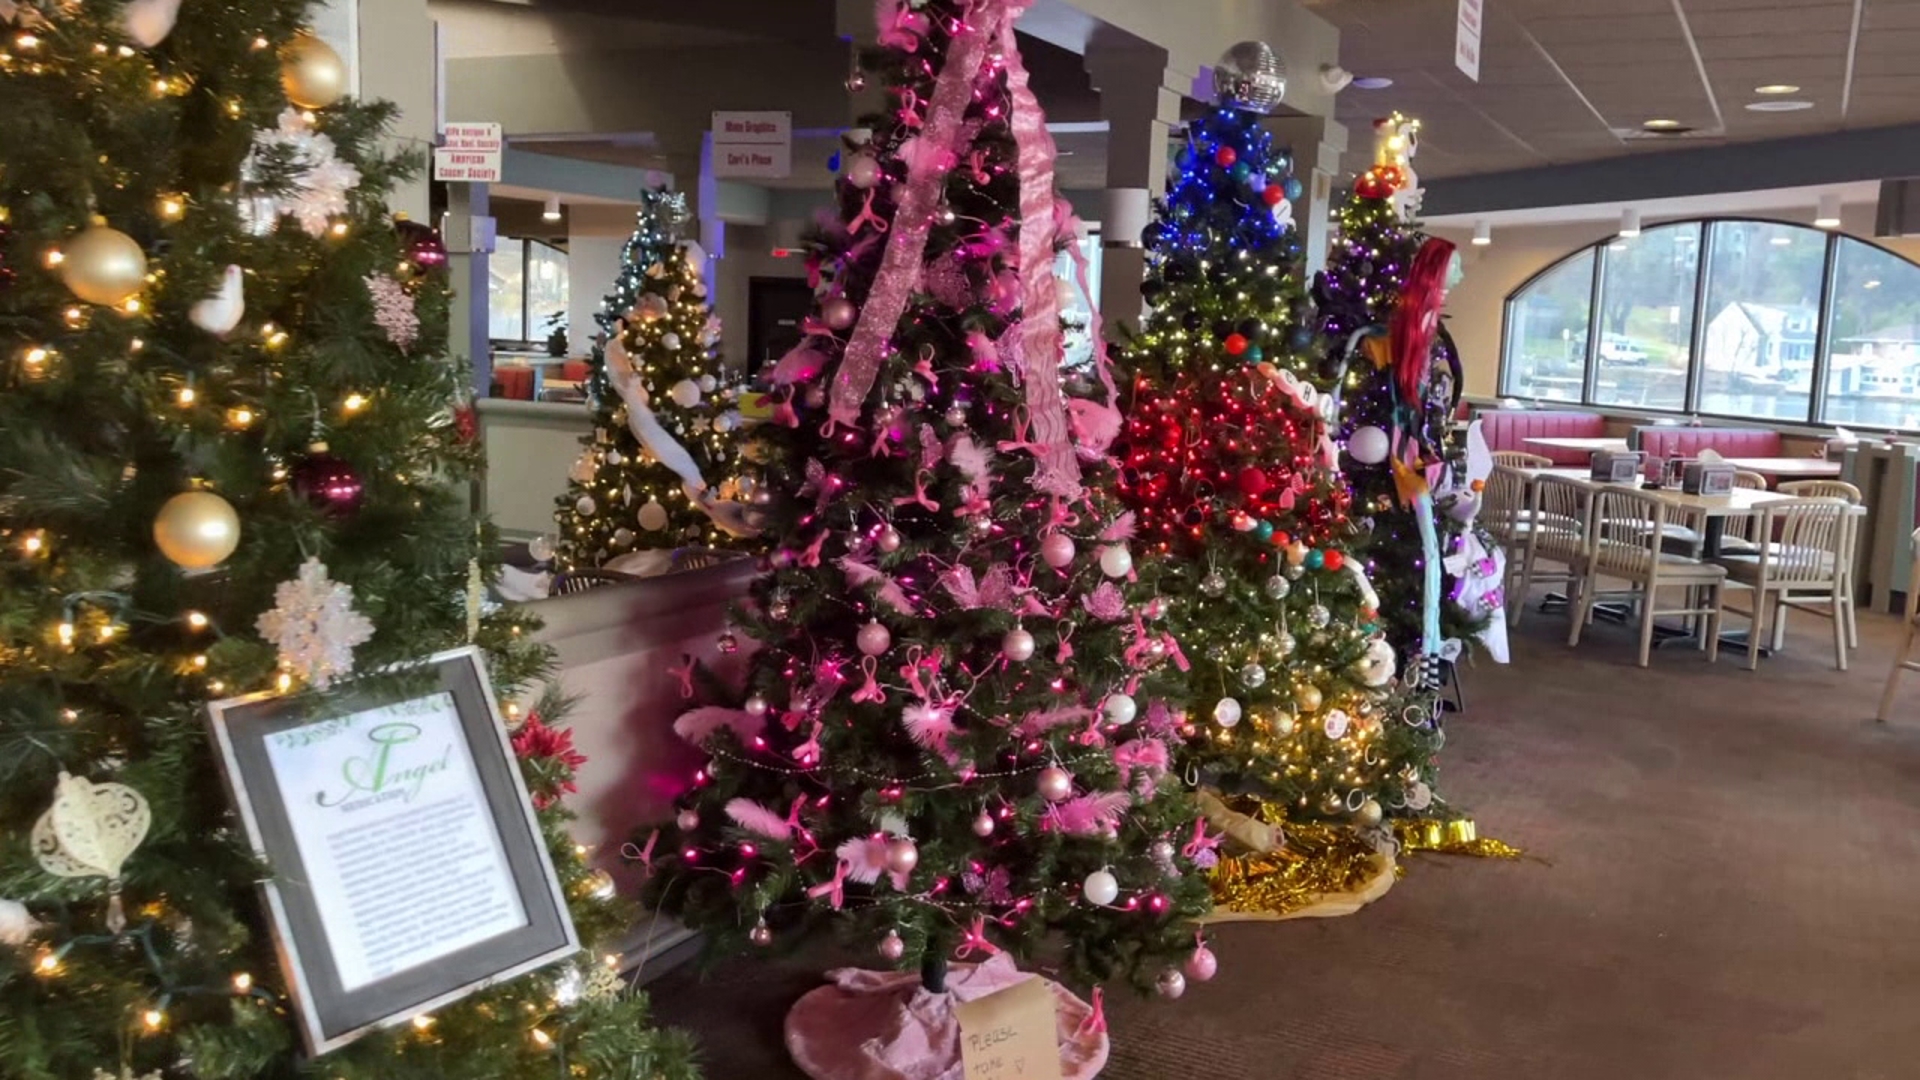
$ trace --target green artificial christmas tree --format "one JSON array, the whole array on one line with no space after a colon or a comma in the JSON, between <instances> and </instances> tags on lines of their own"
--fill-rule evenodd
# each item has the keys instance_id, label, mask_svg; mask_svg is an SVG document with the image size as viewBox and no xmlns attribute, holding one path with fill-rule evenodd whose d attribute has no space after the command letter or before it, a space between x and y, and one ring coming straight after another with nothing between
<instances>
[{"instance_id":1,"label":"green artificial christmas tree","mask_svg":"<svg viewBox=\"0 0 1920 1080\"><path fill-rule=\"evenodd\" d=\"M595 424L557 508L559 566L563 569L598 567L636 551L665 548L740 546L755 533L736 478L737 433L743 426L739 387L728 384L717 353L721 325L706 303L705 256L698 244L679 239L688 215L685 195L660 189L644 191L636 229L624 248L622 269L596 317L605 333L596 344L588 394Z\"/></svg>"},{"instance_id":2,"label":"green artificial christmas tree","mask_svg":"<svg viewBox=\"0 0 1920 1080\"><path fill-rule=\"evenodd\" d=\"M257 881L291 871L258 860L225 792L207 725L208 702L246 693L301 695L442 649L477 643L503 698L544 675L551 660L522 617L481 611L496 539L467 503L481 453L454 407L464 371L446 355L446 252L430 229L388 217L383 194L418 166L378 150L392 106L340 100L341 60L303 28L303 0L229 0L225 4L7 3L0 36L0 628L0 1075L21 1080L332 1077L350 1080L693 1076L685 1040L648 1029L644 1001L625 993L597 953L564 960L310 1060L302 1051ZM560 804L577 761L565 733L530 719L513 742L583 941L610 941L629 922L567 839Z\"/></svg>"},{"instance_id":3,"label":"green artificial christmas tree","mask_svg":"<svg viewBox=\"0 0 1920 1080\"><path fill-rule=\"evenodd\" d=\"M1377 598L1351 549L1354 537L1347 486L1332 439L1334 401L1314 389L1317 330L1300 273L1302 253L1290 206L1302 187L1261 122L1259 87L1233 81L1233 61L1244 52L1253 71L1264 45L1249 43L1231 52L1216 83L1229 89L1221 105L1191 124L1146 239L1150 266L1144 289L1153 311L1123 354L1130 380L1126 425L1120 445L1122 498L1139 514L1143 580L1166 600L1168 624L1191 662L1184 698L1189 736L1184 755L1208 788L1278 824L1321 822L1372 828L1389 812L1404 816L1431 810L1438 731L1395 682L1394 656L1377 623ZM1256 829L1239 837L1256 848L1266 836Z\"/></svg>"},{"instance_id":4,"label":"green artificial christmas tree","mask_svg":"<svg viewBox=\"0 0 1920 1080\"><path fill-rule=\"evenodd\" d=\"M652 899L729 947L772 946L810 920L839 916L882 965L923 972L913 983L941 992L950 959L979 960L1002 949L1027 958L1050 942L1066 975L1081 985L1129 976L1170 996L1213 969L1210 953L1196 958L1192 919L1208 907L1202 866L1212 854L1192 801L1168 772L1174 723L1150 689L1175 652L1151 598L1132 584L1131 521L1107 495L1113 467L1105 452L1119 419L1102 401L1063 399L1054 253L1072 226L1050 182L1051 145L1013 45L1012 22L1023 2L934 0L882 8L883 47L863 61L898 106L849 132L837 194L841 217L816 254L824 275L810 335L776 367L776 418L757 430L777 547L740 620L758 642L739 707L705 706L680 717L677 730L710 753L654 847Z\"/></svg>"}]
</instances>

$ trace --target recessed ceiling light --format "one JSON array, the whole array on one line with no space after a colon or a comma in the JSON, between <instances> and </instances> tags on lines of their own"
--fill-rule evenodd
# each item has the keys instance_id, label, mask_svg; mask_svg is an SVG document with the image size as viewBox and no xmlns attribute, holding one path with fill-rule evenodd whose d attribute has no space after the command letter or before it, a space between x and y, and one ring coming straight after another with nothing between
<instances>
[{"instance_id":1,"label":"recessed ceiling light","mask_svg":"<svg viewBox=\"0 0 1920 1080\"><path fill-rule=\"evenodd\" d=\"M1791 236L1781 235L1776 235L1771 238L1770 242L1776 246L1788 246L1793 242Z\"/></svg>"},{"instance_id":2,"label":"recessed ceiling light","mask_svg":"<svg viewBox=\"0 0 1920 1080\"><path fill-rule=\"evenodd\" d=\"M1647 131L1673 131L1681 129L1686 126L1678 120L1663 118L1644 120L1640 126Z\"/></svg>"},{"instance_id":3,"label":"recessed ceiling light","mask_svg":"<svg viewBox=\"0 0 1920 1080\"><path fill-rule=\"evenodd\" d=\"M1768 84L1755 87L1753 92L1762 95L1782 95L1796 93L1801 89L1798 85L1781 83L1783 84Z\"/></svg>"},{"instance_id":4,"label":"recessed ceiling light","mask_svg":"<svg viewBox=\"0 0 1920 1080\"><path fill-rule=\"evenodd\" d=\"M1875 289L1880 287L1882 283L1877 279L1872 279L1863 283L1863 288L1870 289Z\"/></svg>"},{"instance_id":5,"label":"recessed ceiling light","mask_svg":"<svg viewBox=\"0 0 1920 1080\"><path fill-rule=\"evenodd\" d=\"M1354 79L1350 85L1354 88L1365 90L1377 90L1389 88L1394 85L1394 81L1391 77L1377 76L1361 76Z\"/></svg>"},{"instance_id":6,"label":"recessed ceiling light","mask_svg":"<svg viewBox=\"0 0 1920 1080\"><path fill-rule=\"evenodd\" d=\"M1623 251L1627 249L1628 245L1623 241L1616 241L1608 245L1609 250L1616 251Z\"/></svg>"},{"instance_id":7,"label":"recessed ceiling light","mask_svg":"<svg viewBox=\"0 0 1920 1080\"><path fill-rule=\"evenodd\" d=\"M1789 99L1787 100L1776 100L1758 101L1749 103L1744 107L1749 111L1766 113L1771 112L1786 112L1808 110L1814 108L1814 103L1806 100Z\"/></svg>"}]
</instances>

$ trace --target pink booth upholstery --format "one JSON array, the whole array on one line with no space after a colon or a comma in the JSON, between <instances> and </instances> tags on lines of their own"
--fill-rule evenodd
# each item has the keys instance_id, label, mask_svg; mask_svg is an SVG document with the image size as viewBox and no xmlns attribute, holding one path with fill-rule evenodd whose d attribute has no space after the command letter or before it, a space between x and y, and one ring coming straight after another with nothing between
<instances>
[{"instance_id":1,"label":"pink booth upholstery","mask_svg":"<svg viewBox=\"0 0 1920 1080\"><path fill-rule=\"evenodd\" d=\"M1711 449L1723 457L1735 458L1776 457L1783 456L1781 435L1776 431L1748 428L1643 426L1635 429L1638 449L1644 452L1648 460L1697 457L1702 450Z\"/></svg>"},{"instance_id":2,"label":"pink booth upholstery","mask_svg":"<svg viewBox=\"0 0 1920 1080\"><path fill-rule=\"evenodd\" d=\"M1572 411L1496 409L1479 412L1483 434L1491 451L1521 451L1549 457L1558 465L1576 466L1587 464L1592 456L1588 452L1535 447L1525 444L1527 438L1548 437L1598 438L1606 435L1604 418L1598 414Z\"/></svg>"}]
</instances>

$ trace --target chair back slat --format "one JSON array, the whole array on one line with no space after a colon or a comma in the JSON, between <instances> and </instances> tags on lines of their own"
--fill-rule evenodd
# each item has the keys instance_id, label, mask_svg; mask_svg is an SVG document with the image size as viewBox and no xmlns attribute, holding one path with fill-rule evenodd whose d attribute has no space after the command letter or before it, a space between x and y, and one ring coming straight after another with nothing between
<instances>
[{"instance_id":1,"label":"chair back slat","mask_svg":"<svg viewBox=\"0 0 1920 1080\"><path fill-rule=\"evenodd\" d=\"M1496 451L1492 454L1495 465L1518 469L1551 467L1554 463L1551 457L1520 451Z\"/></svg>"},{"instance_id":2,"label":"chair back slat","mask_svg":"<svg viewBox=\"0 0 1920 1080\"><path fill-rule=\"evenodd\" d=\"M1479 519L1497 539L1511 542L1515 525L1525 510L1527 476L1516 468L1497 464L1488 478Z\"/></svg>"},{"instance_id":3,"label":"chair back slat","mask_svg":"<svg viewBox=\"0 0 1920 1080\"><path fill-rule=\"evenodd\" d=\"M1767 478L1762 474L1745 470L1736 470L1734 474L1734 483L1737 488L1763 491L1768 490Z\"/></svg>"},{"instance_id":4,"label":"chair back slat","mask_svg":"<svg viewBox=\"0 0 1920 1080\"><path fill-rule=\"evenodd\" d=\"M1782 494L1800 498L1839 498L1858 506L1864 499L1858 487L1846 481L1817 479L1782 483L1777 490Z\"/></svg>"},{"instance_id":5,"label":"chair back slat","mask_svg":"<svg viewBox=\"0 0 1920 1080\"><path fill-rule=\"evenodd\" d=\"M1660 557L1668 510L1666 503L1635 490L1609 487L1601 490L1594 498L1592 519L1595 524L1591 564L1595 573L1619 576L1645 576Z\"/></svg>"},{"instance_id":6,"label":"chair back slat","mask_svg":"<svg viewBox=\"0 0 1920 1080\"><path fill-rule=\"evenodd\" d=\"M1591 521L1593 486L1573 479L1542 475L1535 484L1530 536L1535 549L1558 558L1575 558L1586 550L1587 537Z\"/></svg>"},{"instance_id":7,"label":"chair back slat","mask_svg":"<svg viewBox=\"0 0 1920 1080\"><path fill-rule=\"evenodd\" d=\"M1775 538L1761 549L1762 577L1769 582L1805 585L1831 582L1837 576L1846 554L1848 504L1838 499L1804 499L1770 504L1765 510L1761 535Z\"/></svg>"}]
</instances>

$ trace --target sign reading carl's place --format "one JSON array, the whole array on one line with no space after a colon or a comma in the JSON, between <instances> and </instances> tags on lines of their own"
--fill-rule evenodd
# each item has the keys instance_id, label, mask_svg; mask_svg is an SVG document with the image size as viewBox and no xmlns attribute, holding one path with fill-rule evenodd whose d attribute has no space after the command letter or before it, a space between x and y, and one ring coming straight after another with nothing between
<instances>
[{"instance_id":1,"label":"sign reading carl's place","mask_svg":"<svg viewBox=\"0 0 1920 1080\"><path fill-rule=\"evenodd\" d=\"M409 692L380 694L367 682L297 699L265 695L214 703L210 713L231 788L254 846L274 870L264 887L287 976L310 1052L325 1053L383 1024L395 1023L574 952L578 943L476 650L468 648L435 656L422 665L429 686L405 679Z\"/></svg>"}]
</instances>

